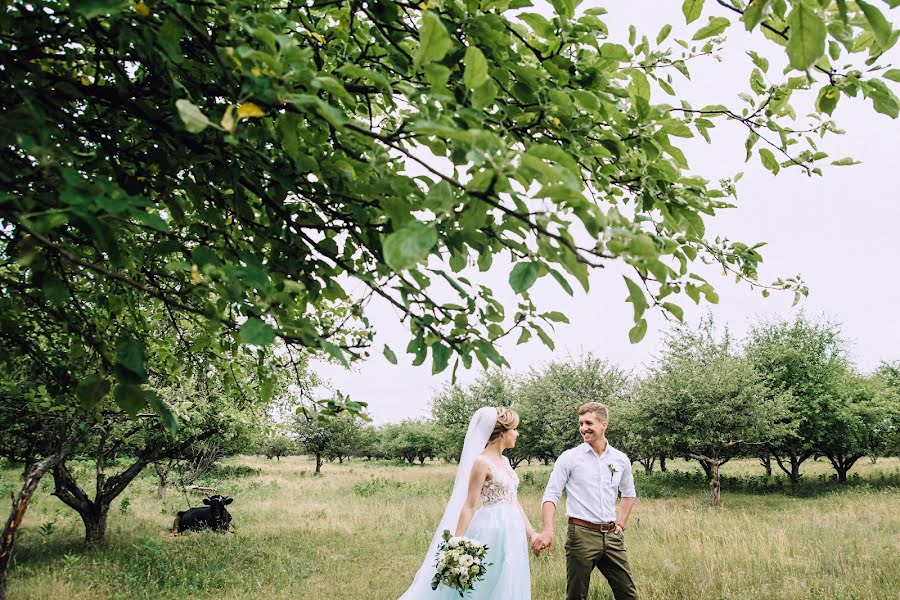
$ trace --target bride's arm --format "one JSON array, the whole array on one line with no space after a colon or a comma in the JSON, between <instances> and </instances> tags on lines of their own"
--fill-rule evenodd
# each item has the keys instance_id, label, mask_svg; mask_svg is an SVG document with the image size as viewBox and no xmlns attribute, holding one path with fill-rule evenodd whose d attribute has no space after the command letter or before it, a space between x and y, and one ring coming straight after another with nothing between
<instances>
[{"instance_id":1,"label":"bride's arm","mask_svg":"<svg viewBox=\"0 0 900 600\"><path fill-rule=\"evenodd\" d=\"M481 460L476 460L471 472L467 493L467 496L459 517L455 533L456 536L463 536L467 530L473 516L475 512L482 488L488 475L488 466Z\"/></svg>"}]
</instances>

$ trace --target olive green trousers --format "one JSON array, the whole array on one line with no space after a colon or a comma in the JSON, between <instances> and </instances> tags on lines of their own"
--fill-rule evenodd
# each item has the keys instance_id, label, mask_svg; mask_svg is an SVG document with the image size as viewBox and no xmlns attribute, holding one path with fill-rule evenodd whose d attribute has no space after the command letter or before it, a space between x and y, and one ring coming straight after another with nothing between
<instances>
[{"instance_id":1,"label":"olive green trousers","mask_svg":"<svg viewBox=\"0 0 900 600\"><path fill-rule=\"evenodd\" d=\"M566 551L567 573L567 587L566 600L587 600L591 574L594 568L598 569L608 582L616 600L638 600L637 590L631 574L623 537L614 533L604 533L569 523L567 532Z\"/></svg>"}]
</instances>

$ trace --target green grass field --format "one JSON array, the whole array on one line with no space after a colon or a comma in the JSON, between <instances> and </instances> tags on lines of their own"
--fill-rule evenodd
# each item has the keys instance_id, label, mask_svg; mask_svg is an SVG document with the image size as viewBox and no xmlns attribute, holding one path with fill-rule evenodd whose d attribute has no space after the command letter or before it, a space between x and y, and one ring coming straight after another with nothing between
<instances>
[{"instance_id":1,"label":"green grass field","mask_svg":"<svg viewBox=\"0 0 900 600\"><path fill-rule=\"evenodd\" d=\"M225 463L260 469L259 474L214 480L220 492L233 496L234 534L199 533L174 537L169 533L175 512L187 507L185 496L171 491L162 502L155 497L155 479L148 469L111 508L107 548L88 552L82 549L83 528L76 514L50 495L51 479L45 478L28 512L16 550L10 578L10 599L102 600L115 598L204 599L284 598L308 600L395 600L406 588L419 565L452 484L454 466L437 462L413 467L366 461L324 465L322 476L313 476L313 463L304 457L289 457L277 462L255 457L237 457ZM765 484L760 467L749 461L725 465L723 489L724 510L706 508L706 489L696 476L678 472L637 478L639 497L626 538L641 597L647 600L900 599L900 459L880 459L877 464L860 463L851 482L843 487L827 480L830 472L824 462L812 463L806 468L806 488L802 497L790 497L783 482ZM557 539L558 552L551 558L532 559L532 587L534 600L563 598L565 565L562 539ZM521 465L520 497L530 518L537 524L540 498L550 467ZM18 470L4 469L0 471L0 491L5 498L18 486ZM596 573L591 599L612 598L604 581ZM671 470L697 471L692 465L674 461ZM556 531L564 535L563 515L557 515Z\"/></svg>"}]
</instances>

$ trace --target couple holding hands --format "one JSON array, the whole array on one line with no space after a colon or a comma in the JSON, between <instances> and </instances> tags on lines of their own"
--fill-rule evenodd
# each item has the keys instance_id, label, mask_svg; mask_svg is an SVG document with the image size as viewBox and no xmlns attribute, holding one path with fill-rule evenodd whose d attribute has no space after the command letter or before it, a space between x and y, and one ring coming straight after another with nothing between
<instances>
[{"instance_id":1,"label":"couple holding hands","mask_svg":"<svg viewBox=\"0 0 900 600\"><path fill-rule=\"evenodd\" d=\"M502 452L515 446L519 416L511 409L486 407L477 411L470 421L451 496L425 559L412 584L399 600L450 600L462 594L458 589L442 585L432 588L436 554L445 529L487 545L486 572L467 596L471 600L531 600L531 590L528 547L537 555L546 550L552 553L554 515L563 490L567 492L566 512L568 519L566 542L567 600L587 600L591 572L596 567L609 582L616 600L635 600L638 596L630 570L624 542L624 530L636 497L631 462L626 455L609 444L605 435L609 420L608 409L603 403L589 402L579 409L578 427L584 443L565 452L557 459L542 499L543 529L538 533L530 524L517 498L518 478ZM622 499L618 518L616 514L616 501L620 492Z\"/></svg>"}]
</instances>

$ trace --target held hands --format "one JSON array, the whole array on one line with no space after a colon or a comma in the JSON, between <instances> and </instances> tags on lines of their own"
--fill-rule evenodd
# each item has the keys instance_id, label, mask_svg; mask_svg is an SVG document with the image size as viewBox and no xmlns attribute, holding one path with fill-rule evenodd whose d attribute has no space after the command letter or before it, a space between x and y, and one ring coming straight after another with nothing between
<instances>
[{"instance_id":1,"label":"held hands","mask_svg":"<svg viewBox=\"0 0 900 600\"><path fill-rule=\"evenodd\" d=\"M531 535L531 546L532 550L536 556L540 556L542 550L547 549L549 556L552 556L552 540L553 536L552 532L544 532L540 534L536 532Z\"/></svg>"}]
</instances>

